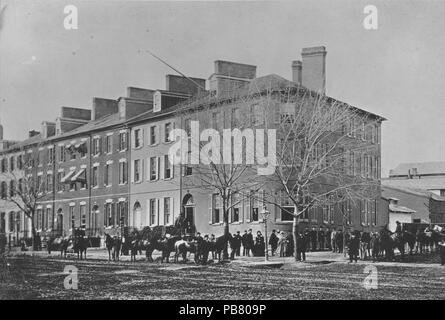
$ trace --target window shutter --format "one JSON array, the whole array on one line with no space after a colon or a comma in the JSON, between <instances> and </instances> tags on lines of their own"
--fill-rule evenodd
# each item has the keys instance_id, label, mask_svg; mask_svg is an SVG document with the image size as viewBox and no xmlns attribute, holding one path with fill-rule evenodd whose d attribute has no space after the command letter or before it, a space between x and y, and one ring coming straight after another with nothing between
<instances>
[{"instance_id":1,"label":"window shutter","mask_svg":"<svg viewBox=\"0 0 445 320\"><path fill-rule=\"evenodd\" d=\"M160 139L160 127L161 126L157 125L155 130L156 134L155 144L159 143Z\"/></svg>"},{"instance_id":2,"label":"window shutter","mask_svg":"<svg viewBox=\"0 0 445 320\"><path fill-rule=\"evenodd\" d=\"M162 157L157 158L159 159L159 173L160 171L159 179L162 180L160 179L165 179L165 159L166 158Z\"/></svg>"},{"instance_id":3,"label":"window shutter","mask_svg":"<svg viewBox=\"0 0 445 320\"><path fill-rule=\"evenodd\" d=\"M213 222L213 194L210 194L209 197L209 224L212 224Z\"/></svg>"},{"instance_id":4,"label":"window shutter","mask_svg":"<svg viewBox=\"0 0 445 320\"><path fill-rule=\"evenodd\" d=\"M133 160L130 170L131 170L131 183L134 183L134 176L135 164L135 160Z\"/></svg>"},{"instance_id":5,"label":"window shutter","mask_svg":"<svg viewBox=\"0 0 445 320\"><path fill-rule=\"evenodd\" d=\"M133 148L134 150L136 146L135 141L136 143L136 130L133 130L132 133L131 138L131 142L130 142L132 150Z\"/></svg>"}]
</instances>

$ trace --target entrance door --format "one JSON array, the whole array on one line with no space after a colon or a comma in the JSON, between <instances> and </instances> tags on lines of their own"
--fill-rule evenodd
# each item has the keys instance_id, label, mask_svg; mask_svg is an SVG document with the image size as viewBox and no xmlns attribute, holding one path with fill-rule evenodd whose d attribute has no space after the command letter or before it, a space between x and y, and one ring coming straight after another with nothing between
<instances>
[{"instance_id":1,"label":"entrance door","mask_svg":"<svg viewBox=\"0 0 445 320\"><path fill-rule=\"evenodd\" d=\"M189 233L194 233L194 224L195 226L194 219L194 207L192 206L186 206L185 209L185 214L186 228L186 232Z\"/></svg>"}]
</instances>

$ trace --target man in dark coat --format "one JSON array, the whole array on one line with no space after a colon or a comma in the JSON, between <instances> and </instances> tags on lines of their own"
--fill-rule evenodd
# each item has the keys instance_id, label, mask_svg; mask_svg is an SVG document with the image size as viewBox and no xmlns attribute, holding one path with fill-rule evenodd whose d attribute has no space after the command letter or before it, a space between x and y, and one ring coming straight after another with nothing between
<instances>
[{"instance_id":1,"label":"man in dark coat","mask_svg":"<svg viewBox=\"0 0 445 320\"><path fill-rule=\"evenodd\" d=\"M318 236L319 250L322 251L325 249L325 233L323 229L324 228L320 228L320 230L318 232Z\"/></svg>"},{"instance_id":2,"label":"man in dark coat","mask_svg":"<svg viewBox=\"0 0 445 320\"><path fill-rule=\"evenodd\" d=\"M349 239L348 246L348 254L349 252L350 263L354 262L353 261L353 260L357 263L359 252L360 240L356 233L352 233Z\"/></svg>"},{"instance_id":3,"label":"man in dark coat","mask_svg":"<svg viewBox=\"0 0 445 320\"><path fill-rule=\"evenodd\" d=\"M445 238L443 235L443 237L439 243L440 257L442 267L444 264L445 266Z\"/></svg>"},{"instance_id":4,"label":"man in dark coat","mask_svg":"<svg viewBox=\"0 0 445 320\"><path fill-rule=\"evenodd\" d=\"M297 260L300 261L305 261L306 259L306 248L307 244L306 241L306 237L302 234L304 233L299 233L297 240Z\"/></svg>"},{"instance_id":5,"label":"man in dark coat","mask_svg":"<svg viewBox=\"0 0 445 320\"><path fill-rule=\"evenodd\" d=\"M235 258L236 249L237 245L236 238L236 234L232 234L234 235L229 239L230 248L231 248L230 256L230 260L234 260Z\"/></svg>"},{"instance_id":6,"label":"man in dark coat","mask_svg":"<svg viewBox=\"0 0 445 320\"><path fill-rule=\"evenodd\" d=\"M338 251L339 253L343 253L343 232L344 231L340 230L336 233L336 240Z\"/></svg>"},{"instance_id":7,"label":"man in dark coat","mask_svg":"<svg viewBox=\"0 0 445 320\"><path fill-rule=\"evenodd\" d=\"M243 235L242 238L243 254L243 256L246 256L248 254L247 247L247 230L245 230Z\"/></svg>"},{"instance_id":8,"label":"man in dark coat","mask_svg":"<svg viewBox=\"0 0 445 320\"><path fill-rule=\"evenodd\" d=\"M246 237L246 247L247 253L246 251L247 256L250 256L250 253L253 248L254 244L253 236L252 233L252 229L249 229L247 234Z\"/></svg>"},{"instance_id":9,"label":"man in dark coat","mask_svg":"<svg viewBox=\"0 0 445 320\"><path fill-rule=\"evenodd\" d=\"M271 247L271 252L272 256L274 256L277 249L278 243L278 238L275 232L277 231L273 230L272 229L272 233L269 239L269 243Z\"/></svg>"},{"instance_id":10,"label":"man in dark coat","mask_svg":"<svg viewBox=\"0 0 445 320\"><path fill-rule=\"evenodd\" d=\"M242 240L242 238L240 234L240 231L236 231L238 232L233 236L235 243L234 241L235 249L234 247L236 256L240 256L240 251Z\"/></svg>"},{"instance_id":11,"label":"man in dark coat","mask_svg":"<svg viewBox=\"0 0 445 320\"><path fill-rule=\"evenodd\" d=\"M205 235L202 242L202 250L201 248L202 256L202 264L206 264L207 262L210 249L210 243L209 236L207 235Z\"/></svg>"}]
</instances>

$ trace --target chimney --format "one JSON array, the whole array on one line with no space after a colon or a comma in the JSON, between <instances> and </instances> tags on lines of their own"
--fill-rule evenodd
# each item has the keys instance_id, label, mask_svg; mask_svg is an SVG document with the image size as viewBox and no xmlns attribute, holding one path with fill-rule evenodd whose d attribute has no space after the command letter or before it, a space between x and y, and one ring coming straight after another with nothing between
<instances>
[{"instance_id":1,"label":"chimney","mask_svg":"<svg viewBox=\"0 0 445 320\"><path fill-rule=\"evenodd\" d=\"M172 75L168 74L170 75L166 75L166 91L176 92L180 93L184 93L193 96L197 95L202 92L205 91L206 81L207 80L199 78L185 77L176 75Z\"/></svg>"},{"instance_id":2,"label":"chimney","mask_svg":"<svg viewBox=\"0 0 445 320\"><path fill-rule=\"evenodd\" d=\"M153 101L153 95L155 91L155 90L141 88L131 87L127 87L127 98L142 100Z\"/></svg>"},{"instance_id":3,"label":"chimney","mask_svg":"<svg viewBox=\"0 0 445 320\"><path fill-rule=\"evenodd\" d=\"M118 111L118 104L116 100L101 98L95 97L93 98L92 111L92 120L96 120L108 115L119 112Z\"/></svg>"},{"instance_id":4,"label":"chimney","mask_svg":"<svg viewBox=\"0 0 445 320\"><path fill-rule=\"evenodd\" d=\"M47 138L55 135L56 123L54 122L43 121L41 127L42 138Z\"/></svg>"},{"instance_id":5,"label":"chimney","mask_svg":"<svg viewBox=\"0 0 445 320\"><path fill-rule=\"evenodd\" d=\"M302 84L302 62L297 60L292 62L292 81L300 85Z\"/></svg>"},{"instance_id":6,"label":"chimney","mask_svg":"<svg viewBox=\"0 0 445 320\"><path fill-rule=\"evenodd\" d=\"M327 52L324 46L304 48L302 50L302 85L311 90L316 91L322 94L325 94L326 76L326 65L325 61Z\"/></svg>"},{"instance_id":7,"label":"chimney","mask_svg":"<svg viewBox=\"0 0 445 320\"><path fill-rule=\"evenodd\" d=\"M233 94L235 90L248 83L256 77L256 66L232 62L226 61L217 60L214 64L215 69L214 73L210 76L209 81L210 91L218 96L229 96Z\"/></svg>"},{"instance_id":8,"label":"chimney","mask_svg":"<svg viewBox=\"0 0 445 320\"><path fill-rule=\"evenodd\" d=\"M29 133L29 138L33 137L41 133L35 130L30 130Z\"/></svg>"}]
</instances>

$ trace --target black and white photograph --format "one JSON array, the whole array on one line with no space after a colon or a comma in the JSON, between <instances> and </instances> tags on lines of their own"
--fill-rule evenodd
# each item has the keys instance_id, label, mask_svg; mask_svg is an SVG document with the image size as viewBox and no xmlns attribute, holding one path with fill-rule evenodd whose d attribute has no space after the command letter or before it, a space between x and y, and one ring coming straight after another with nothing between
<instances>
[{"instance_id":1,"label":"black and white photograph","mask_svg":"<svg viewBox=\"0 0 445 320\"><path fill-rule=\"evenodd\" d=\"M208 1L90 0L0 0L0 300L151 300L174 303L162 309L176 319L271 316L273 302L293 300L445 300L445 1L426 0Z\"/></svg>"}]
</instances>

